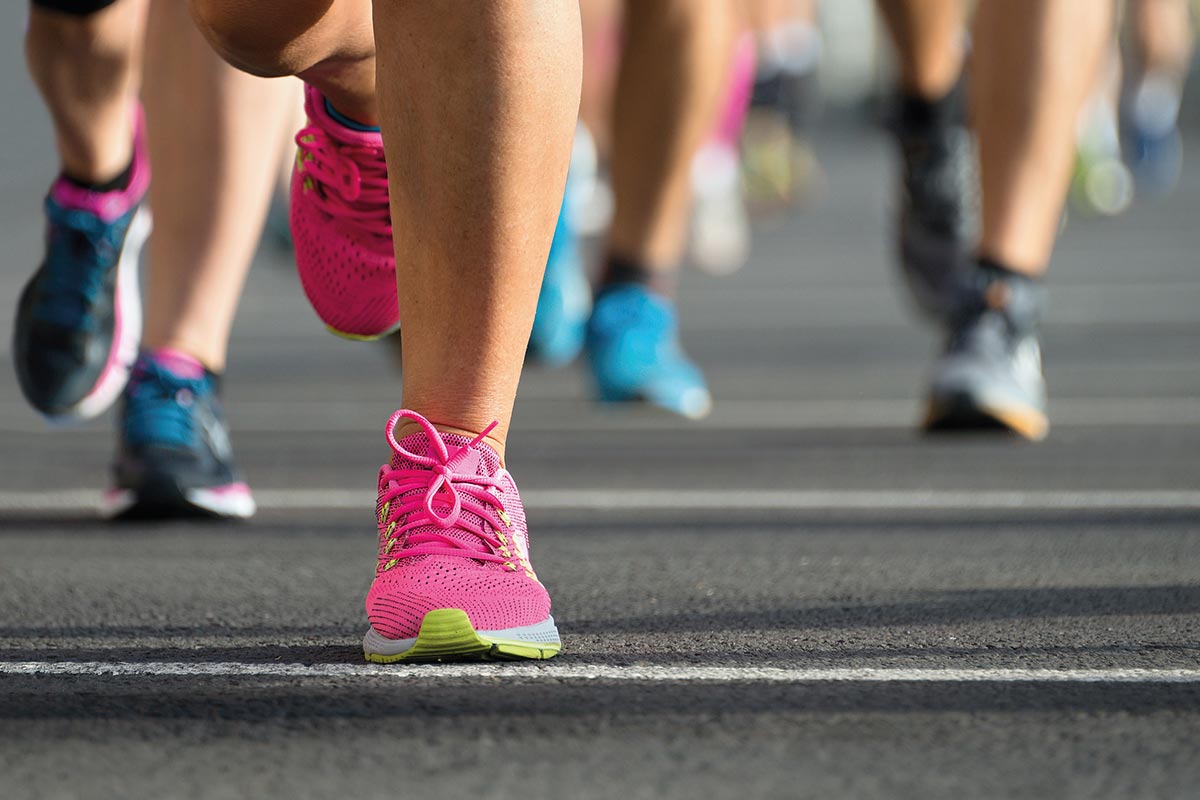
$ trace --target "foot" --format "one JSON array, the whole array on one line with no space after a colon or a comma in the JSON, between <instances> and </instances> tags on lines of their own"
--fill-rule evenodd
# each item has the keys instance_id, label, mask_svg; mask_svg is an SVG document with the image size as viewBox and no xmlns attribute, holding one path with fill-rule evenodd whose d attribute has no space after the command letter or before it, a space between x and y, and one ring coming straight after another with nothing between
<instances>
[{"instance_id":1,"label":"foot","mask_svg":"<svg viewBox=\"0 0 1200 800\"><path fill-rule=\"evenodd\" d=\"M702 418L711 411L712 399L701 371L687 357L680 346L676 311L671 302L636 284L623 284L606 289L597 300L589 323L587 347L589 360L601 402L643 401L692 419Z\"/></svg>"},{"instance_id":2,"label":"foot","mask_svg":"<svg viewBox=\"0 0 1200 800\"><path fill-rule=\"evenodd\" d=\"M1043 288L1034 281L1017 276L1002 276L982 266L973 276L964 292L955 321L951 324L946 349L935 366L924 427L931 430L968 429L1008 429L1034 441L1044 439L1050 427L1046 413L1046 392L1036 328L1044 302Z\"/></svg>"},{"instance_id":3,"label":"foot","mask_svg":"<svg viewBox=\"0 0 1200 800\"><path fill-rule=\"evenodd\" d=\"M320 92L308 85L305 106L309 124L296 135L298 150L291 188L290 223L300 281L313 308L332 333L351 339L377 339L399 328L395 261L388 198L387 176L381 132L335 118Z\"/></svg>"},{"instance_id":4,"label":"foot","mask_svg":"<svg viewBox=\"0 0 1200 800\"><path fill-rule=\"evenodd\" d=\"M750 108L742 138L742 175L749 204L756 211L773 212L807 203L817 198L824 182L824 176L811 141L811 135L820 95L816 66L819 60L819 38L813 33L799 33L803 41L795 40L793 57L780 64L778 59L764 59L754 85Z\"/></svg>"},{"instance_id":5,"label":"foot","mask_svg":"<svg viewBox=\"0 0 1200 800\"><path fill-rule=\"evenodd\" d=\"M139 110L130 180L125 189L102 192L90 191L62 177L53 184L44 205L47 220L46 251L43 262L24 288L18 303L13 340L14 363L20 387L33 407L52 421L84 420L98 416L116 400L128 379L141 334L141 311L138 278L139 255L150 230L149 214L142 205L151 178Z\"/></svg>"},{"instance_id":6,"label":"foot","mask_svg":"<svg viewBox=\"0 0 1200 800\"><path fill-rule=\"evenodd\" d=\"M566 197L556 226L544 276L529 344L529 353L532 358L548 366L556 367L568 364L581 353L584 343L586 323L591 309L591 290L584 272L583 258L576 235L570 223L571 178L569 177Z\"/></svg>"},{"instance_id":7,"label":"foot","mask_svg":"<svg viewBox=\"0 0 1200 800\"><path fill-rule=\"evenodd\" d=\"M692 161L692 181L693 197L690 228L690 249L692 261L702 271L716 275L730 274L743 268L748 261L751 247L750 223L742 186L740 160L738 150L727 143L713 142L700 149Z\"/></svg>"},{"instance_id":8,"label":"foot","mask_svg":"<svg viewBox=\"0 0 1200 800\"><path fill-rule=\"evenodd\" d=\"M1150 74L1139 81L1122 108L1122 142L1125 147L1125 159L1131 170L1139 192L1150 197L1162 197L1172 193L1182 175L1183 145L1178 122L1181 93L1180 81L1172 76Z\"/></svg>"},{"instance_id":9,"label":"foot","mask_svg":"<svg viewBox=\"0 0 1200 800\"><path fill-rule=\"evenodd\" d=\"M120 420L120 449L114 470L115 486L105 497L105 511L111 516L138 517L168 517L209 516L246 519L255 513L255 503L234 462L224 413L218 397L218 378L195 360L177 351L157 351L139 356L126 392Z\"/></svg>"},{"instance_id":10,"label":"foot","mask_svg":"<svg viewBox=\"0 0 1200 800\"><path fill-rule=\"evenodd\" d=\"M969 248L973 245L977 188L971 133L965 123L961 86L942 100L930 105L931 111L922 120L913 114L900 113L891 127L902 159L897 236L899 260L904 281L918 309L934 319L944 321L954 313L959 283L969 262Z\"/></svg>"},{"instance_id":11,"label":"foot","mask_svg":"<svg viewBox=\"0 0 1200 800\"><path fill-rule=\"evenodd\" d=\"M550 598L530 565L527 524L517 487L495 452L483 440L495 424L473 439L461 435L438 432L422 415L403 409L388 419L387 434L394 457L379 470L377 515L380 546L375 578L367 596L366 609L370 626L364 638L364 657L375 662L517 659L547 659L557 655L562 645L550 611ZM421 430L396 441L394 428L402 420L417 424Z\"/></svg>"}]
</instances>

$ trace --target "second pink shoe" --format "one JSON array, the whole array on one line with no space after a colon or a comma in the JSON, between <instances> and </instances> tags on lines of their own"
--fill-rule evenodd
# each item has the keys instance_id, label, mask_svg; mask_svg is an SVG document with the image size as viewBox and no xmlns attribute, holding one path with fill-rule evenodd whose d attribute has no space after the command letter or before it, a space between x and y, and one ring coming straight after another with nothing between
<instances>
[{"instance_id":1,"label":"second pink shoe","mask_svg":"<svg viewBox=\"0 0 1200 800\"><path fill-rule=\"evenodd\" d=\"M313 308L332 333L351 339L376 339L399 329L395 260L388 197L388 181L381 132L339 117L316 88L307 86L305 107L309 123L296 136L298 150L292 178L290 205L290 223L300 281Z\"/></svg>"}]
</instances>

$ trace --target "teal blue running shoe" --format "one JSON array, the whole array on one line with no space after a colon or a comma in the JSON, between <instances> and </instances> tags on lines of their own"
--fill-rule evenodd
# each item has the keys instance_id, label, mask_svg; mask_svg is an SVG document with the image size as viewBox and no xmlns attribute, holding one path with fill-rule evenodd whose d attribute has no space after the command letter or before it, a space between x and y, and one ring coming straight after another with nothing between
<instances>
[{"instance_id":1,"label":"teal blue running shoe","mask_svg":"<svg viewBox=\"0 0 1200 800\"><path fill-rule=\"evenodd\" d=\"M591 288L585 275L583 258L577 234L571 225L570 190L569 186L560 211L548 259L528 348L528 353L532 360L553 367L564 366L577 358L584 347L585 331L592 303Z\"/></svg>"},{"instance_id":2,"label":"teal blue running shoe","mask_svg":"<svg viewBox=\"0 0 1200 800\"><path fill-rule=\"evenodd\" d=\"M227 422L219 397L220 379L193 359L175 351L161 350L141 353L133 368L120 413L120 448L113 470L116 485L103 497L106 516L129 518L169 518L202 516L239 519L253 516L256 503L233 459Z\"/></svg>"},{"instance_id":3,"label":"teal blue running shoe","mask_svg":"<svg viewBox=\"0 0 1200 800\"><path fill-rule=\"evenodd\" d=\"M691 419L701 419L711 411L712 400L703 375L684 353L679 341L678 320L673 303L636 284L622 284L605 290L597 299L587 330L587 354L601 402L643 401Z\"/></svg>"}]
</instances>

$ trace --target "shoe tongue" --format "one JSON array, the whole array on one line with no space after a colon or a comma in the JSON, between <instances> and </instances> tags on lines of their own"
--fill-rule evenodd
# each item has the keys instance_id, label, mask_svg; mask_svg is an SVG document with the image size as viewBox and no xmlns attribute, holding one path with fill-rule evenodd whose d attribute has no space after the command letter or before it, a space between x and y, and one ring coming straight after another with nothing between
<instances>
[{"instance_id":1,"label":"shoe tongue","mask_svg":"<svg viewBox=\"0 0 1200 800\"><path fill-rule=\"evenodd\" d=\"M477 444L459 456L459 451L471 442L471 438L459 434L447 433L439 433L440 438L446 446L450 459L457 459L454 464L454 472L494 477L500 468L499 458L491 447L483 443ZM436 449L432 446L424 432L418 432L400 439L398 443L406 451L414 455L435 458ZM411 460L399 453L394 453L392 460L392 467L398 469L419 469L428 468Z\"/></svg>"}]
</instances>

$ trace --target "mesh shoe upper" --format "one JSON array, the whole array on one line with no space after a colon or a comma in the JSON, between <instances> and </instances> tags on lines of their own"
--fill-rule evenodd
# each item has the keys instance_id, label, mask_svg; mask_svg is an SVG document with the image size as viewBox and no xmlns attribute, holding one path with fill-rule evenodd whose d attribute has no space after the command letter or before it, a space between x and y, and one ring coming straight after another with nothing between
<instances>
[{"instance_id":1,"label":"mesh shoe upper","mask_svg":"<svg viewBox=\"0 0 1200 800\"><path fill-rule=\"evenodd\" d=\"M1044 289L1034 281L1020 277L1002 277L984 266L975 270L961 292L943 355L937 363L931 390L934 396L965 395L988 407L1024 406L1043 410L1046 400L1036 328L1045 303Z\"/></svg>"},{"instance_id":2,"label":"mesh shoe upper","mask_svg":"<svg viewBox=\"0 0 1200 800\"><path fill-rule=\"evenodd\" d=\"M305 88L308 123L296 137L298 150L291 188L290 224L295 248L297 268L303 289L317 314L335 334L373 339L396 329L399 324L395 263L388 203L387 174L381 133L352 129L335 120L327 110L324 97L312 86Z\"/></svg>"},{"instance_id":3,"label":"mesh shoe upper","mask_svg":"<svg viewBox=\"0 0 1200 800\"><path fill-rule=\"evenodd\" d=\"M140 205L150 182L140 112L137 117L133 164L127 188L109 192L95 192L60 178L51 188L44 205L47 224L45 258L23 290L18 303L13 340L14 362L22 392L39 411L52 417L67 416L91 417L103 411L119 395L135 353L141 326L137 279L137 259L149 225Z\"/></svg>"},{"instance_id":4,"label":"mesh shoe upper","mask_svg":"<svg viewBox=\"0 0 1200 800\"><path fill-rule=\"evenodd\" d=\"M587 355L601 400L608 401L642 400L690 418L701 418L710 411L712 400L702 373L687 357L680 344L678 322L674 307L668 300L639 285L630 283L612 286L603 291L596 300L587 333Z\"/></svg>"},{"instance_id":5,"label":"mesh shoe upper","mask_svg":"<svg viewBox=\"0 0 1200 800\"><path fill-rule=\"evenodd\" d=\"M408 411L399 411L389 420L387 431L395 455L379 472L379 501L376 510L380 543L376 574L365 604L369 621L376 632L392 640L416 637L425 614L436 609L456 608L465 611L476 631L497 631L538 624L550 617L550 598L529 563L529 540L524 510L513 477L502 467L495 452L481 441L488 431L475 438L436 432L423 417ZM392 433L401 416L418 422L424 429L397 442Z\"/></svg>"},{"instance_id":6,"label":"mesh shoe upper","mask_svg":"<svg viewBox=\"0 0 1200 800\"><path fill-rule=\"evenodd\" d=\"M181 376L144 353L136 362L125 396L120 420L121 450L115 469L117 487L141 492L153 492L162 489L181 492L187 489L225 487L241 481L234 464L223 408L218 397L218 377L206 370L194 376Z\"/></svg>"}]
</instances>

